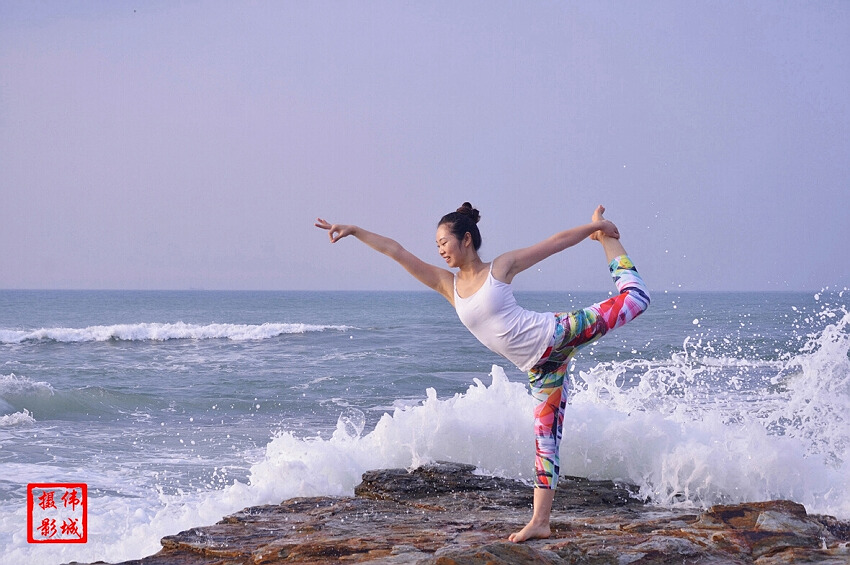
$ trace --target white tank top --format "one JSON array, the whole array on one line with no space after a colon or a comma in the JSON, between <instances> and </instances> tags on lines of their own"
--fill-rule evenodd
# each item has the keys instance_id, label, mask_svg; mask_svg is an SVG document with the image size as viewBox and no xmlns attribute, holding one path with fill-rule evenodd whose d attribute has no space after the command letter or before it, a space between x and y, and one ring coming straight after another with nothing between
<instances>
[{"instance_id":1,"label":"white tank top","mask_svg":"<svg viewBox=\"0 0 850 565\"><path fill-rule=\"evenodd\" d=\"M491 350L509 360L523 371L527 371L539 361L553 338L555 326L555 318L553 313L540 313L523 309L517 303L510 284L499 281L492 276L492 262L490 272L482 287L472 295L462 299L457 292L457 276L454 282L454 304L460 320L479 341Z\"/></svg>"}]
</instances>

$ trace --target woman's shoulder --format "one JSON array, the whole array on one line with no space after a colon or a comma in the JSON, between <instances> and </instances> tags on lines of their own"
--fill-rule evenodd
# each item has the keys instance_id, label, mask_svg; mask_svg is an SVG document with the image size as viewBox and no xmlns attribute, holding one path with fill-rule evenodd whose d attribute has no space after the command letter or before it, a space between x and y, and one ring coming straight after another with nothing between
<instances>
[{"instance_id":1,"label":"woman's shoulder","mask_svg":"<svg viewBox=\"0 0 850 565\"><path fill-rule=\"evenodd\" d=\"M513 278L510 274L513 263L511 255L511 251L498 256L491 261L490 268L490 275L497 281L507 284L511 284Z\"/></svg>"}]
</instances>

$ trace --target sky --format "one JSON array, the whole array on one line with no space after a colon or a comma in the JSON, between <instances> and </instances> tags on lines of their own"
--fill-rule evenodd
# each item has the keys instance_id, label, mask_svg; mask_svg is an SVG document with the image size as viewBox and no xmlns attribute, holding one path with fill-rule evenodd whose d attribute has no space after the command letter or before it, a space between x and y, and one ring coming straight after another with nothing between
<instances>
[{"instance_id":1,"label":"sky","mask_svg":"<svg viewBox=\"0 0 850 565\"><path fill-rule=\"evenodd\" d=\"M850 274L843 260L850 235L850 2L689 2L321 1L85 2L0 0L0 289L424 290L396 264L350 237L332 246L314 218L353 224L389 236L426 261L442 266L434 238L439 217L469 200L480 210L484 261L588 221L595 205L603 204L647 283L654 291L809 290L850 287ZM517 290L592 290L612 288L599 244L590 239L535 266L513 280Z\"/></svg>"}]
</instances>

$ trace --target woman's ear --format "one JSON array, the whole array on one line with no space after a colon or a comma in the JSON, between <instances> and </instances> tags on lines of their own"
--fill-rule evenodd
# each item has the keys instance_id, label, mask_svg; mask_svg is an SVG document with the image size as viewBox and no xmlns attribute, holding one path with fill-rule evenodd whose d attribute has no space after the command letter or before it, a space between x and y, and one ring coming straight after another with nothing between
<instances>
[{"instance_id":1,"label":"woman's ear","mask_svg":"<svg viewBox=\"0 0 850 565\"><path fill-rule=\"evenodd\" d=\"M470 232L466 232L463 238L462 243L463 245L468 247L472 245L472 236Z\"/></svg>"}]
</instances>

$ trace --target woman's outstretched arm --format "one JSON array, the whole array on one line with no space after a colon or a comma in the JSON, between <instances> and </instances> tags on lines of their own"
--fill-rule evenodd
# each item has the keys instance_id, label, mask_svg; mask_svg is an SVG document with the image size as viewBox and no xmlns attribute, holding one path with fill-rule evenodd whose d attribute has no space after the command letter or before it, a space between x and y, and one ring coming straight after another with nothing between
<instances>
[{"instance_id":1,"label":"woman's outstretched arm","mask_svg":"<svg viewBox=\"0 0 850 565\"><path fill-rule=\"evenodd\" d=\"M599 233L595 239L600 235L605 238L619 239L619 232L614 224L601 216L605 207L599 206L594 213L593 219L590 223L559 232L540 242L528 247L508 252L496 258L493 264L493 276L504 282L510 283L515 275L529 268L552 255L575 245L590 236Z\"/></svg>"},{"instance_id":2,"label":"woman's outstretched arm","mask_svg":"<svg viewBox=\"0 0 850 565\"><path fill-rule=\"evenodd\" d=\"M369 231L354 225L332 224L318 217L314 226L328 231L331 243L335 243L346 236L353 236L375 250L390 257L397 262L419 281L443 295L453 305L453 285L454 275L450 271L426 263L408 251L395 240Z\"/></svg>"}]
</instances>

